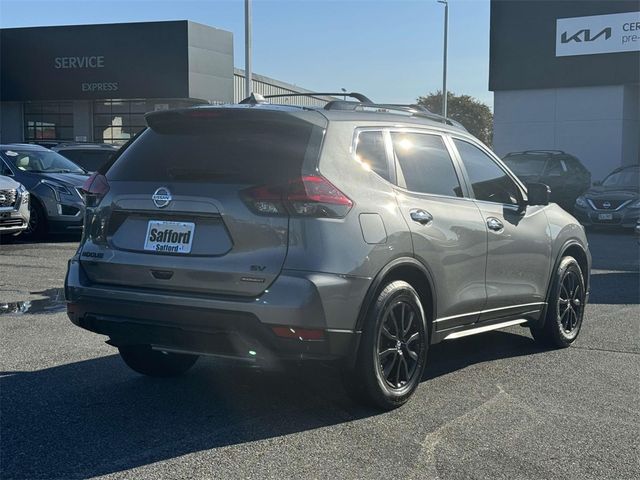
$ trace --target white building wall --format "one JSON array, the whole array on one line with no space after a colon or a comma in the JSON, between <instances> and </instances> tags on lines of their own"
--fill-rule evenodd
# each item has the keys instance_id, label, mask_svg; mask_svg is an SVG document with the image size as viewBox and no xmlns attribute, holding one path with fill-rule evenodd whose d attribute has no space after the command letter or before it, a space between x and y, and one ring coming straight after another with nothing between
<instances>
[{"instance_id":1,"label":"white building wall","mask_svg":"<svg viewBox=\"0 0 640 480\"><path fill-rule=\"evenodd\" d=\"M633 95L638 90L620 85L553 89L502 91L494 91L494 149L501 157L509 152L531 149L556 149L563 150L578 157L591 172L594 180L602 178L614 168L627 163L638 154L637 126L638 110L637 102L633 105ZM635 120L635 145L631 138Z\"/></svg>"}]
</instances>

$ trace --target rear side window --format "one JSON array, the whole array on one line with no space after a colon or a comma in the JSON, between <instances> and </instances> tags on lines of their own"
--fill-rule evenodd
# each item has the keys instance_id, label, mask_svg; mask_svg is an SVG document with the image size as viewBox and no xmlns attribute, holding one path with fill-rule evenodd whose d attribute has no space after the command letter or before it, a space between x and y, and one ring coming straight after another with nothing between
<instances>
[{"instance_id":1,"label":"rear side window","mask_svg":"<svg viewBox=\"0 0 640 480\"><path fill-rule=\"evenodd\" d=\"M564 160L552 158L548 161L546 171L546 175L551 176L561 176L565 174L568 170L566 164Z\"/></svg>"},{"instance_id":2,"label":"rear side window","mask_svg":"<svg viewBox=\"0 0 640 480\"><path fill-rule=\"evenodd\" d=\"M281 182L299 175L308 150L313 128L320 128L296 119L279 121L270 116L269 120L231 117L216 114L214 118L184 118L180 116L171 117L154 129L148 128L122 153L107 173L108 180L133 181L156 181L160 182L175 181L258 184ZM313 142L314 154L317 158L320 142Z\"/></svg>"},{"instance_id":3,"label":"rear side window","mask_svg":"<svg viewBox=\"0 0 640 480\"><path fill-rule=\"evenodd\" d=\"M356 155L361 163L365 164L373 171L388 181L390 180L389 168L384 137L382 131L363 131L358 134L357 140Z\"/></svg>"},{"instance_id":4,"label":"rear side window","mask_svg":"<svg viewBox=\"0 0 640 480\"><path fill-rule=\"evenodd\" d=\"M394 151L399 165L398 178L398 184L414 192L462 197L463 193L450 156L441 137L436 135L413 133L392 132L392 136Z\"/></svg>"}]
</instances>

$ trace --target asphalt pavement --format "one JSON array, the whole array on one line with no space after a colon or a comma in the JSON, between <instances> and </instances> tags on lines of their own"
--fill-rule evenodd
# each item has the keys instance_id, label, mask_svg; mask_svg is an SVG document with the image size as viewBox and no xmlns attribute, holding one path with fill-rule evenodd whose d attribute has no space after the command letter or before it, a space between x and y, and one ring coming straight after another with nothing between
<instances>
[{"instance_id":1,"label":"asphalt pavement","mask_svg":"<svg viewBox=\"0 0 640 480\"><path fill-rule=\"evenodd\" d=\"M0 245L0 478L240 478L549 479L640 479L640 290L639 245L634 235L616 232L589 234L594 261L591 298L580 337L572 347L562 350L542 350L534 344L526 328L518 327L443 343L431 348L426 376L410 403L392 412L382 413L356 405L343 392L336 369L325 366L264 370L209 358L201 359L185 377L165 380L145 378L129 370L102 337L72 326L64 312L62 290L66 262L78 246L74 238L37 244L20 242Z\"/></svg>"}]
</instances>

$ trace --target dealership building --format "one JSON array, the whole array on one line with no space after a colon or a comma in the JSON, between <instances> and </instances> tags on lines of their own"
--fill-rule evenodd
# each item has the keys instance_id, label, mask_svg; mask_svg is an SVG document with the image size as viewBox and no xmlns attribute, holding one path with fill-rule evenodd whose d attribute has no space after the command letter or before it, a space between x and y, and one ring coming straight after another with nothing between
<instances>
[{"instance_id":1,"label":"dealership building","mask_svg":"<svg viewBox=\"0 0 640 480\"><path fill-rule=\"evenodd\" d=\"M533 149L558 149L573 154L580 159L591 172L594 180L600 179L614 168L639 162L640 56L640 14L638 1L525 1L491 0L490 71L489 87L494 93L494 149L501 156L509 152Z\"/></svg>"},{"instance_id":2,"label":"dealership building","mask_svg":"<svg viewBox=\"0 0 640 480\"><path fill-rule=\"evenodd\" d=\"M228 103L240 100L244 95L245 72L233 66L233 33L189 21L165 21L159 22L19 28L0 29L0 143L44 141L90 141L122 144L145 126L144 112L208 103ZM294 85L254 74L252 78L253 91L264 94L282 94L308 91ZM325 104L321 99L303 98L298 104Z\"/></svg>"}]
</instances>

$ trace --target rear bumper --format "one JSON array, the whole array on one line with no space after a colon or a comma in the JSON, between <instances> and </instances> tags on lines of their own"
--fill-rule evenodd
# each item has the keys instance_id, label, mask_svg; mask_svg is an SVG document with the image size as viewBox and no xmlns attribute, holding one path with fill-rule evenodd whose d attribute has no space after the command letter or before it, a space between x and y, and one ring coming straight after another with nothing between
<instances>
[{"instance_id":1,"label":"rear bumper","mask_svg":"<svg viewBox=\"0 0 640 480\"><path fill-rule=\"evenodd\" d=\"M370 282L367 278L298 272L283 272L264 294L257 298L216 297L209 295L187 295L183 293L145 290L102 285L90 285L78 261L72 258L69 265L65 287L69 318L75 324L90 331L109 336L113 345L143 343L178 351L236 357L252 360L289 359L333 359L349 357L356 350L360 335L355 326L360 306ZM322 340L305 340L279 337L271 330L273 326L322 330Z\"/></svg>"}]
</instances>

